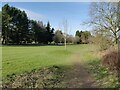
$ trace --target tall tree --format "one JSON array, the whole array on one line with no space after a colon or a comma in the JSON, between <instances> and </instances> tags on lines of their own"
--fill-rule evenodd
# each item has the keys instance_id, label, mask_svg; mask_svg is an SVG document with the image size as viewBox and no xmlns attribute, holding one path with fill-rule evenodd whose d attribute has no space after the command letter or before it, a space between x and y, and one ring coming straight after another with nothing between
<instances>
[{"instance_id":1,"label":"tall tree","mask_svg":"<svg viewBox=\"0 0 120 90\"><path fill-rule=\"evenodd\" d=\"M105 29L109 31L109 33L110 31L114 39L114 41L117 45L118 37L118 33L120 30L120 26L119 21L120 23L120 17L119 19L120 15L120 9L119 11L120 7L120 2L95 2L91 4L90 13L91 19L89 23L92 25L93 25L98 28L99 28L99 30Z\"/></svg>"},{"instance_id":2,"label":"tall tree","mask_svg":"<svg viewBox=\"0 0 120 90\"><path fill-rule=\"evenodd\" d=\"M3 22L2 26L3 25L2 29L3 33L2 32L3 40L3 44L5 40L6 44L5 42L6 45L9 41L10 42L18 44L22 44L24 42L25 44L26 40L26 36L28 32L28 21L27 14L25 12L18 9L14 7L11 7L7 4L3 6L2 9L3 15L2 13Z\"/></svg>"},{"instance_id":3,"label":"tall tree","mask_svg":"<svg viewBox=\"0 0 120 90\"><path fill-rule=\"evenodd\" d=\"M77 30L75 36L80 36L79 30Z\"/></svg>"},{"instance_id":4,"label":"tall tree","mask_svg":"<svg viewBox=\"0 0 120 90\"><path fill-rule=\"evenodd\" d=\"M0 10L0 32L2 28L2 12Z\"/></svg>"},{"instance_id":5,"label":"tall tree","mask_svg":"<svg viewBox=\"0 0 120 90\"><path fill-rule=\"evenodd\" d=\"M46 27L47 31L48 38L47 36L48 42L50 42L50 44L53 40L54 33L53 35L54 31L54 28L51 29L50 22L48 22Z\"/></svg>"},{"instance_id":6,"label":"tall tree","mask_svg":"<svg viewBox=\"0 0 120 90\"><path fill-rule=\"evenodd\" d=\"M85 44L89 43L89 40L91 36L91 33L88 31L78 31L77 29L75 36L78 36L79 37L79 41L78 44L81 43L87 43Z\"/></svg>"},{"instance_id":7,"label":"tall tree","mask_svg":"<svg viewBox=\"0 0 120 90\"><path fill-rule=\"evenodd\" d=\"M32 42L35 41L35 43L40 43L47 44L48 42L48 32L45 26L44 27L42 21L38 21L30 20L29 23L30 21L29 26L29 39L32 39L30 40L29 41L33 40L32 41Z\"/></svg>"},{"instance_id":8,"label":"tall tree","mask_svg":"<svg viewBox=\"0 0 120 90\"><path fill-rule=\"evenodd\" d=\"M2 33L2 12L0 10L0 43L1 45Z\"/></svg>"},{"instance_id":9,"label":"tall tree","mask_svg":"<svg viewBox=\"0 0 120 90\"><path fill-rule=\"evenodd\" d=\"M63 21L64 34L64 39L65 49L66 51L67 44L66 46L66 41L68 30L68 23L67 19Z\"/></svg>"},{"instance_id":10,"label":"tall tree","mask_svg":"<svg viewBox=\"0 0 120 90\"><path fill-rule=\"evenodd\" d=\"M10 20L11 22L12 16L11 18L9 14L10 8L10 7L7 3L6 6L5 4L3 8L2 6L2 35L3 41L2 39L2 44L7 44L8 42L8 35L10 35L9 32Z\"/></svg>"},{"instance_id":11,"label":"tall tree","mask_svg":"<svg viewBox=\"0 0 120 90\"><path fill-rule=\"evenodd\" d=\"M80 33L78 29L75 34L75 37L77 37L77 44L81 43L80 37Z\"/></svg>"},{"instance_id":12,"label":"tall tree","mask_svg":"<svg viewBox=\"0 0 120 90\"><path fill-rule=\"evenodd\" d=\"M65 42L64 41L64 37L63 33L59 30L58 29L55 33L54 38L54 42L58 44L59 43Z\"/></svg>"},{"instance_id":13,"label":"tall tree","mask_svg":"<svg viewBox=\"0 0 120 90\"><path fill-rule=\"evenodd\" d=\"M81 30L80 35L80 39L82 43L87 43L85 44L89 43L89 40L91 36L91 33L88 31L84 31L82 32Z\"/></svg>"}]
</instances>

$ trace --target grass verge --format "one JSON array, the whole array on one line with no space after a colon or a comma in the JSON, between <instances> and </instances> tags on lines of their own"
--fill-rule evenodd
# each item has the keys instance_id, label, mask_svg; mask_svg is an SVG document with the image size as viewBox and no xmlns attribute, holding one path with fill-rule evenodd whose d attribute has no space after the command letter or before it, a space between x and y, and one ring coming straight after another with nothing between
<instances>
[{"instance_id":1,"label":"grass verge","mask_svg":"<svg viewBox=\"0 0 120 90\"><path fill-rule=\"evenodd\" d=\"M99 58L98 60L94 60L90 62L89 63L89 69L93 74L94 78L95 77L99 84L101 88L120 88L120 82L119 84L117 76L108 70L109 69L105 67L101 64L101 60Z\"/></svg>"}]
</instances>

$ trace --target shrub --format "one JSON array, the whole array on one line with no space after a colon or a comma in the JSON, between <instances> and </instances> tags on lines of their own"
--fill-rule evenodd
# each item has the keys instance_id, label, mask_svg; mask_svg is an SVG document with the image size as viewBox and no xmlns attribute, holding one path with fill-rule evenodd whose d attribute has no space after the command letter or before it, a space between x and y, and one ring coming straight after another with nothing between
<instances>
[{"instance_id":1,"label":"shrub","mask_svg":"<svg viewBox=\"0 0 120 90\"><path fill-rule=\"evenodd\" d=\"M97 29L99 30L93 30L93 36L91 36L90 41L91 42L98 46L98 48L101 52L102 51L106 50L112 47L113 46L113 42L111 37L109 36L111 36L108 31L103 29L104 30L100 29Z\"/></svg>"},{"instance_id":2,"label":"shrub","mask_svg":"<svg viewBox=\"0 0 120 90\"><path fill-rule=\"evenodd\" d=\"M117 75L120 83L120 58L119 57L120 51L111 51L109 52L103 56L102 60L102 64L106 67L111 71Z\"/></svg>"},{"instance_id":3,"label":"shrub","mask_svg":"<svg viewBox=\"0 0 120 90\"><path fill-rule=\"evenodd\" d=\"M109 49L112 45L112 41L106 37L105 37L101 35L98 35L94 37L93 36L92 41L93 43L98 46L99 50L101 51Z\"/></svg>"}]
</instances>

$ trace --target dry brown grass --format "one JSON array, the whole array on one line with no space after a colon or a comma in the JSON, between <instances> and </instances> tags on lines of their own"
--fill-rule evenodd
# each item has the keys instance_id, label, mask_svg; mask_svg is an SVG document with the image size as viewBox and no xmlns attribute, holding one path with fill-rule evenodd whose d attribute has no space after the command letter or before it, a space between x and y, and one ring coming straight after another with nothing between
<instances>
[{"instance_id":1,"label":"dry brown grass","mask_svg":"<svg viewBox=\"0 0 120 90\"><path fill-rule=\"evenodd\" d=\"M109 50L111 51L108 51L103 55L102 60L102 64L106 67L112 72L118 76L120 82L120 61L119 54L120 56L120 51L112 50L114 51Z\"/></svg>"}]
</instances>

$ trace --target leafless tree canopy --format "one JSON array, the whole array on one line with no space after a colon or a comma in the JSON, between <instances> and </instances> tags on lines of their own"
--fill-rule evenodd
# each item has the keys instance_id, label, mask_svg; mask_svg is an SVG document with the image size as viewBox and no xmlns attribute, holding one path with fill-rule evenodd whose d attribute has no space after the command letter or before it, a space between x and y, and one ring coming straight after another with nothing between
<instances>
[{"instance_id":1,"label":"leafless tree canopy","mask_svg":"<svg viewBox=\"0 0 120 90\"><path fill-rule=\"evenodd\" d=\"M89 23L94 26L100 29L105 29L109 31L113 35L115 43L117 43L118 37L119 37L118 33L120 30L120 22L119 24L120 20L120 9L119 5L120 7L120 1L119 3L115 2L93 2L95 3L91 3L90 10L90 14L89 12L91 19Z\"/></svg>"}]
</instances>

